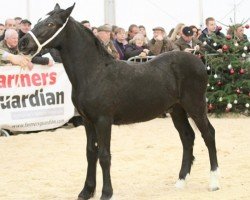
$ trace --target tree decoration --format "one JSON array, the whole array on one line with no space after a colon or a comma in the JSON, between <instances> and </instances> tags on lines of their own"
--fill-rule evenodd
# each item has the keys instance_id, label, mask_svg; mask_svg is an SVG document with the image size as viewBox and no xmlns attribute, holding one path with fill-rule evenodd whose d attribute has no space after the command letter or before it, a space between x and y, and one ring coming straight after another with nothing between
<instances>
[{"instance_id":1,"label":"tree decoration","mask_svg":"<svg viewBox=\"0 0 250 200\"><path fill-rule=\"evenodd\" d=\"M210 38L212 42L211 48L215 47L217 48L221 48L222 51L220 53L206 54L204 53L207 66L208 79L207 90L207 95L208 113L215 113L218 115L227 112L240 113L245 115L250 116L250 111L249 107L250 103L250 42L247 40L241 40L233 35L228 35L223 38L221 37L217 37L214 33ZM231 24L230 28L235 28L237 27ZM245 28L249 28L248 23Z\"/></svg>"}]
</instances>

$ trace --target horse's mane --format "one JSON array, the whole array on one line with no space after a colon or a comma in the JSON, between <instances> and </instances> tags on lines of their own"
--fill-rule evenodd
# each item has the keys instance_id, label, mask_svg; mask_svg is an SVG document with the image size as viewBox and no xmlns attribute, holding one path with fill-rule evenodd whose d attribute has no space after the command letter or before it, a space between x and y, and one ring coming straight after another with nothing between
<instances>
[{"instance_id":1,"label":"horse's mane","mask_svg":"<svg viewBox=\"0 0 250 200\"><path fill-rule=\"evenodd\" d=\"M110 54L99 40L93 33L91 30L85 27L79 22L74 19L75 18L70 17L70 21L76 26L77 30L79 30L80 34L84 37L84 35L86 35L87 34L94 42L97 48L98 52L102 55L107 57L110 58L114 59L112 55Z\"/></svg>"}]
</instances>

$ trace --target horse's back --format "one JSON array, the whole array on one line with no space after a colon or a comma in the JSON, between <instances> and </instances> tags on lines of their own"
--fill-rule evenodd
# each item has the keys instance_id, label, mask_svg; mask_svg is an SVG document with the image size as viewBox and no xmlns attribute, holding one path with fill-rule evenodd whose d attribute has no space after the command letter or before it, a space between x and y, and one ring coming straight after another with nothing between
<instances>
[{"instance_id":1,"label":"horse's back","mask_svg":"<svg viewBox=\"0 0 250 200\"><path fill-rule=\"evenodd\" d=\"M132 123L137 120L140 121L146 121L156 117L178 102L185 96L204 95L204 90L206 86L206 77L207 77L204 65L198 58L188 53L182 52L169 52L158 56L147 63L124 66L124 76L127 82L121 84L122 80L118 80L117 85L118 90L115 99L116 97L119 106L115 113L115 121L117 124L128 123ZM124 86L119 87L119 83Z\"/></svg>"}]
</instances>

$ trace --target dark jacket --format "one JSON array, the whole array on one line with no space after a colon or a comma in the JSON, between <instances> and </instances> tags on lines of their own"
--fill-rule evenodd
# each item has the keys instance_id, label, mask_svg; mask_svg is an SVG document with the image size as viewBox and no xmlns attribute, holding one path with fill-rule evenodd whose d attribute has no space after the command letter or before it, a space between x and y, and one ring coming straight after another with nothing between
<instances>
[{"instance_id":1,"label":"dark jacket","mask_svg":"<svg viewBox=\"0 0 250 200\"><path fill-rule=\"evenodd\" d=\"M146 49L148 48L144 46L140 47L139 47L134 44L129 44L126 46L125 53L125 58L126 60L132 57L137 56L142 52L143 52L144 49Z\"/></svg>"},{"instance_id":2,"label":"dark jacket","mask_svg":"<svg viewBox=\"0 0 250 200\"><path fill-rule=\"evenodd\" d=\"M43 58L41 54L37 54L34 58L32 58L31 62L35 64L46 65L49 63L49 58L44 57Z\"/></svg>"},{"instance_id":3,"label":"dark jacket","mask_svg":"<svg viewBox=\"0 0 250 200\"><path fill-rule=\"evenodd\" d=\"M179 51L179 49L172 41L167 38L165 38L161 41L156 41L154 38L150 40L148 45L149 47L150 52L154 55L158 55L164 52L173 51Z\"/></svg>"},{"instance_id":4,"label":"dark jacket","mask_svg":"<svg viewBox=\"0 0 250 200\"><path fill-rule=\"evenodd\" d=\"M119 42L116 40L115 39L113 43L116 49L119 54L120 61L121 60L125 60L125 50L127 45L123 45L125 44Z\"/></svg>"},{"instance_id":5,"label":"dark jacket","mask_svg":"<svg viewBox=\"0 0 250 200\"><path fill-rule=\"evenodd\" d=\"M6 30L5 29L3 33L0 37L0 41L4 40Z\"/></svg>"},{"instance_id":6,"label":"dark jacket","mask_svg":"<svg viewBox=\"0 0 250 200\"><path fill-rule=\"evenodd\" d=\"M20 30L18 32L19 40L26 34Z\"/></svg>"},{"instance_id":7,"label":"dark jacket","mask_svg":"<svg viewBox=\"0 0 250 200\"><path fill-rule=\"evenodd\" d=\"M198 39L202 42L205 42L206 40L207 45L205 45L205 50L210 53L215 53L218 49L222 48L222 44L218 44L217 46L213 46L214 41L213 38L214 37L218 38L219 39L220 39L225 37L223 33L222 33L218 30L217 30L213 33L209 35L208 33L208 29L206 27L202 32L202 33L199 37Z\"/></svg>"},{"instance_id":8,"label":"dark jacket","mask_svg":"<svg viewBox=\"0 0 250 200\"><path fill-rule=\"evenodd\" d=\"M61 58L60 53L57 49L53 48L48 49L47 47L45 50L44 48L41 52L41 56L42 55L49 53L50 53L50 54L54 61L58 63L62 63L62 59Z\"/></svg>"}]
</instances>

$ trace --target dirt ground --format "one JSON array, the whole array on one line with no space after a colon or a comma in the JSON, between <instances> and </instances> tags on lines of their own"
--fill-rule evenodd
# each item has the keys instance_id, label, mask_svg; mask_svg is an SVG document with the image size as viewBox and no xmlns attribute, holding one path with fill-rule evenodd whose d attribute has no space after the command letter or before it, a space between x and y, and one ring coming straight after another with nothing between
<instances>
[{"instance_id":1,"label":"dirt ground","mask_svg":"<svg viewBox=\"0 0 250 200\"><path fill-rule=\"evenodd\" d=\"M227 200L250 199L250 118L239 117L240 118L209 118L216 129L217 149L221 175L220 181L221 189L215 192L208 191L209 169L209 163L207 150L199 132L195 127L196 136L194 154L196 158L187 187L183 190L179 190L174 187L179 172L182 155L182 149L180 140L170 118L164 119L156 119L148 122L126 126L113 126L112 141L112 164L111 173L115 200L147 200L152 199L159 200L174 199L182 200L213 199ZM75 200L82 188L85 180L86 168L85 148L86 142L85 131L83 127L76 128L61 128L57 130L24 135L24 134L8 137L0 137L0 200ZM94 199L100 199L102 185L102 178L100 166L98 164L97 181L97 191Z\"/></svg>"}]
</instances>

